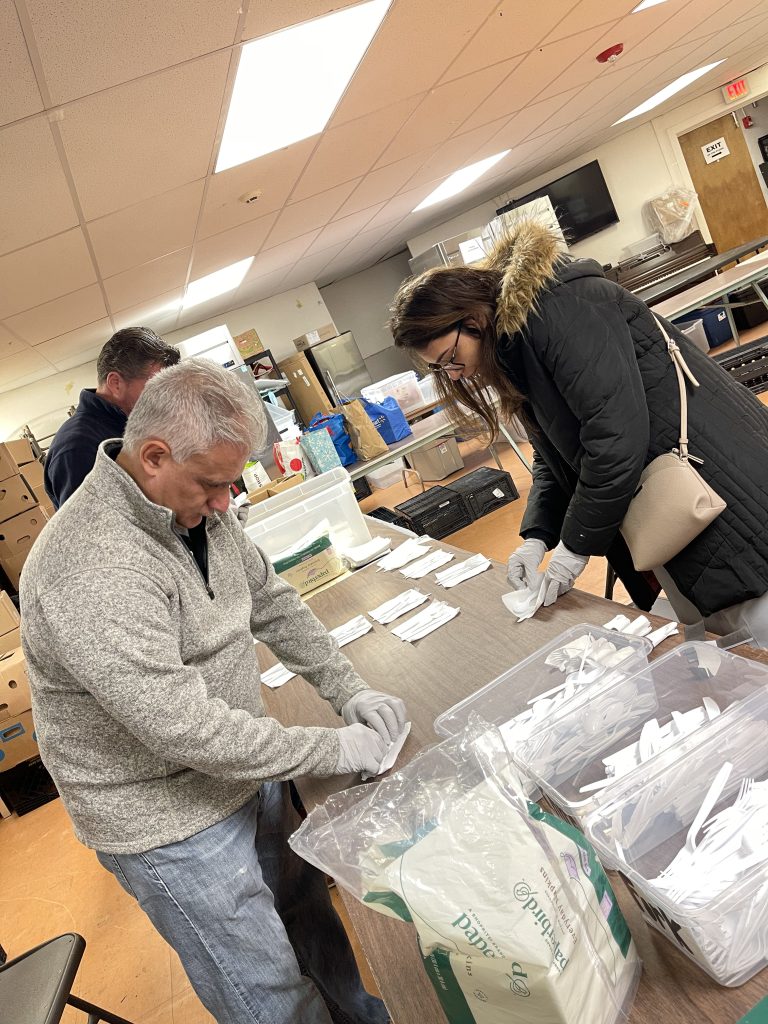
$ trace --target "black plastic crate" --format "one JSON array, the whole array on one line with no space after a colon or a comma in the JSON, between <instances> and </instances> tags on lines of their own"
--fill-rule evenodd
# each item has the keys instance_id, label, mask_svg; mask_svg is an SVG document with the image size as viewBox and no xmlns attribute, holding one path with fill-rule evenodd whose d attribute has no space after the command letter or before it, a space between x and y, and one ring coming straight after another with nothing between
<instances>
[{"instance_id":1,"label":"black plastic crate","mask_svg":"<svg viewBox=\"0 0 768 1024\"><path fill-rule=\"evenodd\" d=\"M372 489L366 477L362 476L353 481L353 486L356 499L359 502L372 495Z\"/></svg>"},{"instance_id":2,"label":"black plastic crate","mask_svg":"<svg viewBox=\"0 0 768 1024\"><path fill-rule=\"evenodd\" d=\"M735 380L747 387L756 394L768 391L768 339L762 338L751 343L714 357L721 367L729 372Z\"/></svg>"},{"instance_id":3,"label":"black plastic crate","mask_svg":"<svg viewBox=\"0 0 768 1024\"><path fill-rule=\"evenodd\" d=\"M519 498L519 493L510 474L505 471L483 466L450 482L450 489L458 492L464 497L468 510L475 520Z\"/></svg>"},{"instance_id":4,"label":"black plastic crate","mask_svg":"<svg viewBox=\"0 0 768 1024\"><path fill-rule=\"evenodd\" d=\"M0 774L0 793L10 809L20 816L58 797L58 792L50 776L40 758L33 758L32 760L22 763Z\"/></svg>"},{"instance_id":5,"label":"black plastic crate","mask_svg":"<svg viewBox=\"0 0 768 1024\"><path fill-rule=\"evenodd\" d=\"M381 506L365 514L387 523L410 530L411 526L410 522L403 516L399 515L387 507Z\"/></svg>"},{"instance_id":6,"label":"black plastic crate","mask_svg":"<svg viewBox=\"0 0 768 1024\"><path fill-rule=\"evenodd\" d=\"M406 517L412 530L420 535L428 534L435 539L440 539L470 524L473 518L462 495L450 488L437 485L405 502L395 506L396 511Z\"/></svg>"}]
</instances>

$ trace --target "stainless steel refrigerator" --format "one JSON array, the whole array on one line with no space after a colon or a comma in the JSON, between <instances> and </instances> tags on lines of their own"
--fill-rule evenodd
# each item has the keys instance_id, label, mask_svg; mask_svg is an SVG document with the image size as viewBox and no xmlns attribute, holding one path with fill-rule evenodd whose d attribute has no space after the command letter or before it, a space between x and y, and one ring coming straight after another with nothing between
<instances>
[{"instance_id":1,"label":"stainless steel refrigerator","mask_svg":"<svg viewBox=\"0 0 768 1024\"><path fill-rule=\"evenodd\" d=\"M333 404L338 406L343 398L361 398L361 388L371 385L373 382L364 360L351 332L345 332L337 336L310 346L304 353Z\"/></svg>"}]
</instances>

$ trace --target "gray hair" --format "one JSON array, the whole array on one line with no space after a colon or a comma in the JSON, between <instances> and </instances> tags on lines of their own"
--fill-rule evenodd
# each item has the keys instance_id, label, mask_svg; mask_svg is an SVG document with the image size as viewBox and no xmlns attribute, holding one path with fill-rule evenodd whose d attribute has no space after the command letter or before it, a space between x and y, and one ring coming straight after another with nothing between
<instances>
[{"instance_id":1,"label":"gray hair","mask_svg":"<svg viewBox=\"0 0 768 1024\"><path fill-rule=\"evenodd\" d=\"M170 448L175 462L184 462L193 456L208 451L219 443L227 443L247 448L249 453L261 450L266 442L267 428L266 412L258 395L233 373L204 358L194 358L162 370L149 380L129 416L124 434L123 447L130 454L135 454L143 443L150 439L162 439Z\"/></svg>"}]
</instances>

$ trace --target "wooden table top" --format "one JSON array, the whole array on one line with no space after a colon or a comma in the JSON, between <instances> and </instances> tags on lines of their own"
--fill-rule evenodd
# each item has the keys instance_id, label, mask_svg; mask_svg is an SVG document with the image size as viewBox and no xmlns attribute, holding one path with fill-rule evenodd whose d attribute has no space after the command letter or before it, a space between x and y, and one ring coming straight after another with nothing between
<instances>
[{"instance_id":1,"label":"wooden table top","mask_svg":"<svg viewBox=\"0 0 768 1024\"><path fill-rule=\"evenodd\" d=\"M418 581L407 580L398 573L381 573L371 565L310 600L308 604L329 630L414 586L462 609L454 620L413 645L397 640L388 627L374 623L373 631L343 649L359 673L374 688L404 698L413 727L398 761L401 765L438 740L431 725L437 715L495 678L570 627L583 623L601 625L627 608L575 590L526 622L518 625L499 600L509 589L504 566L494 562L491 569L449 591L437 586L433 573ZM610 876L645 968L628 1024L733 1024L768 992L768 971L736 990L721 987L646 923L619 876L612 872ZM445 1024L445 1016L420 961L414 927L382 916L339 889L394 1024ZM296 677L277 690L263 689L266 709L284 724L340 726L342 722L306 681ZM331 793L354 784L354 776L299 779L296 786L309 810ZM736 653L768 663L768 652L742 647ZM262 669L274 663L275 657L262 645L257 646ZM672 637L657 648L654 657L669 652L682 638ZM461 558L468 553L433 541Z\"/></svg>"}]
</instances>

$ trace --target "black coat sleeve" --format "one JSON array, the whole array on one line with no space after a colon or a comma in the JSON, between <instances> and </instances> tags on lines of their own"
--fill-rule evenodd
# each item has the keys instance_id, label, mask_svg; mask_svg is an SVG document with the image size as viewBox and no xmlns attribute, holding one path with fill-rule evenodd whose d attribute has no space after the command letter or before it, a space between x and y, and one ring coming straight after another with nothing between
<instances>
[{"instance_id":1,"label":"black coat sleeve","mask_svg":"<svg viewBox=\"0 0 768 1024\"><path fill-rule=\"evenodd\" d=\"M583 555L605 555L615 537L637 487L649 449L649 422L648 409L629 325L617 301L594 302L563 286L550 293L542 311L544 331L539 355L564 401L579 424L580 460L577 485L562 523L561 540L570 550Z\"/></svg>"},{"instance_id":2,"label":"black coat sleeve","mask_svg":"<svg viewBox=\"0 0 768 1024\"><path fill-rule=\"evenodd\" d=\"M67 446L59 451L49 453L44 470L44 487L55 508L58 509L80 485L93 468L97 452L96 444L77 448Z\"/></svg>"},{"instance_id":3,"label":"black coat sleeve","mask_svg":"<svg viewBox=\"0 0 768 1024\"><path fill-rule=\"evenodd\" d=\"M558 543L569 502L569 496L562 488L546 463L534 448L532 468L533 480L519 534L525 539L540 539L551 549Z\"/></svg>"}]
</instances>

